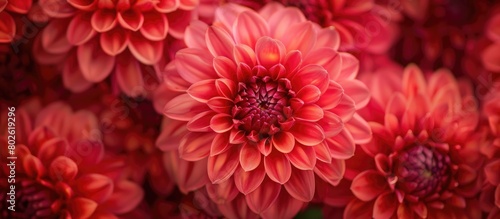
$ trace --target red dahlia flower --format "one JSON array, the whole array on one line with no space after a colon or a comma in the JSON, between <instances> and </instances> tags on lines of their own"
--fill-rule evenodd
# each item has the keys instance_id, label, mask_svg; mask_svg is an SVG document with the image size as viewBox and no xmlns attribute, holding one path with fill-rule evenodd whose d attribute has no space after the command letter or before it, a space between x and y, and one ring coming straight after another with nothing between
<instances>
[{"instance_id":1,"label":"red dahlia flower","mask_svg":"<svg viewBox=\"0 0 500 219\"><path fill-rule=\"evenodd\" d=\"M337 184L344 172L344 160L353 155L355 143L365 143L371 139L371 132L366 122L355 112L369 101L369 93L364 84L355 79L359 63L352 55L336 51L340 43L338 34L334 28L321 28L306 19L298 9L270 2L258 13L242 6L227 4L217 9L214 25L209 27L201 22L194 22L186 31L185 41L188 48L178 51L175 60L165 70L165 87L175 96L164 106L165 126L157 144L164 151L175 150L167 153L165 161L182 191L186 192L206 186L209 195L219 206L221 212L228 213L226 208L237 209L233 213L238 214L249 213L271 218L293 217L304 203L312 200L315 187L315 176L333 185ZM247 206L252 210L241 210Z\"/></svg>"},{"instance_id":2,"label":"red dahlia flower","mask_svg":"<svg viewBox=\"0 0 500 219\"><path fill-rule=\"evenodd\" d=\"M9 43L13 41L17 31L16 23L14 18L11 14L27 14L32 6L32 0L20 0L14 1L4 0L0 0L0 43Z\"/></svg>"},{"instance_id":3,"label":"red dahlia flower","mask_svg":"<svg viewBox=\"0 0 500 219\"><path fill-rule=\"evenodd\" d=\"M51 1L45 0L41 5L45 12L53 18L43 31L34 48L38 61L47 64L57 64L62 63L63 80L66 87L75 92L80 92L90 87L94 83L102 81L114 72L113 79L121 90L131 96L137 96L144 93L144 87L155 83L157 78L155 71L146 67L155 65L159 62L163 54L168 34L176 38L182 38L189 21L197 16L193 9L198 5L197 1L175 1L163 0L159 1L147 0L92 1L80 0L72 0L68 1L58 0Z\"/></svg>"},{"instance_id":4,"label":"red dahlia flower","mask_svg":"<svg viewBox=\"0 0 500 219\"><path fill-rule=\"evenodd\" d=\"M478 193L481 183L477 176L482 160L477 143L472 133L475 129L478 119L477 107L469 85L455 80L448 70L439 70L426 79L418 67L411 65L404 70L403 76L394 72L383 72L383 74L365 75L369 86L373 91L372 99L363 113L368 120L373 132L373 139L369 143L361 145L362 151L352 158L352 163L362 163L361 165L349 166L347 175L352 181L350 188L355 197L345 208L344 218L450 218L479 218L481 214L478 204L474 197Z\"/></svg>"},{"instance_id":5,"label":"red dahlia flower","mask_svg":"<svg viewBox=\"0 0 500 219\"><path fill-rule=\"evenodd\" d=\"M103 147L96 134L99 130L97 126L97 120L94 115L86 111L72 112L69 106L62 103L54 103L39 111L31 105L19 108L15 111L16 117L16 156L15 193L16 211L11 211L7 209L10 187L6 180L0 184L2 201L0 214L2 218L115 218L119 215L130 211L142 200L143 192L138 185L123 179L121 174L124 161L107 156L103 152ZM10 162L3 159L0 175L4 180L10 173L9 167L3 162ZM6 121L7 112L2 112L2 121ZM39 113L33 120L28 113ZM2 147L2 156L7 155L6 147ZM2 142L6 139L5 132L2 132Z\"/></svg>"}]
</instances>

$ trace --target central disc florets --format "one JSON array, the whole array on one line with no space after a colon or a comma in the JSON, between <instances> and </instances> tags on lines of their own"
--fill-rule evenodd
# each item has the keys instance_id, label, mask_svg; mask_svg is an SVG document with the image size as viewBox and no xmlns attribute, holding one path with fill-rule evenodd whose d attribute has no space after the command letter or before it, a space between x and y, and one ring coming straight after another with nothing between
<instances>
[{"instance_id":1,"label":"central disc florets","mask_svg":"<svg viewBox=\"0 0 500 219\"><path fill-rule=\"evenodd\" d=\"M235 100L235 106L233 110L233 117L236 121L236 127L241 130L245 131L249 135L259 136L259 139L268 137L274 134L280 130L281 123L285 122L291 115L291 110L289 106L289 100L296 95L291 89L291 84L289 80L284 78L273 80L268 76L261 77L255 76L245 83L239 82L238 95Z\"/></svg>"},{"instance_id":2,"label":"central disc florets","mask_svg":"<svg viewBox=\"0 0 500 219\"><path fill-rule=\"evenodd\" d=\"M450 158L446 155L430 147L418 144L399 154L399 155L395 161L395 173L399 179L398 184L398 188L402 190L406 193L421 198L440 192L448 185L450 177Z\"/></svg>"}]
</instances>

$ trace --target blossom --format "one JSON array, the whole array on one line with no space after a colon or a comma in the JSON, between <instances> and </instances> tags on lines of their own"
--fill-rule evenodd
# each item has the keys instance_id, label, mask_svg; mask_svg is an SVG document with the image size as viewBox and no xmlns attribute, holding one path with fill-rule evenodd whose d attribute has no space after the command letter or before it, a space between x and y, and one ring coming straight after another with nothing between
<instances>
[{"instance_id":1,"label":"blossom","mask_svg":"<svg viewBox=\"0 0 500 219\"><path fill-rule=\"evenodd\" d=\"M478 203L474 196L478 194L482 182L477 171L481 166L482 161L475 135L473 135L479 118L476 102L470 85L462 81L456 81L448 70L441 69L435 72L426 79L420 69L413 64L404 69L403 75L391 70L381 74L365 75L363 79L373 91L371 101L361 113L368 120L373 132L373 140L366 144L361 144L361 151L354 156L351 162L362 164L348 166L350 189L356 198L351 200L345 208L344 217L349 218L367 217L382 218L433 218L456 217L479 218L481 214Z\"/></svg>"},{"instance_id":2,"label":"blossom","mask_svg":"<svg viewBox=\"0 0 500 219\"><path fill-rule=\"evenodd\" d=\"M149 87L158 82L157 74L152 67L160 61L164 52L168 53L168 42L183 38L184 30L190 20L196 18L196 14L193 9L197 6L197 1L148 1L135 0L131 1L91 1L75 0L69 1L57 0L55 1L45 1L41 5L44 11L53 18L46 27L42 30L41 35L35 42L34 50L39 62L46 64L59 64L62 72L64 85L73 92L81 92L87 89L94 83L103 81L114 72L112 80L120 90L131 96L144 95Z\"/></svg>"},{"instance_id":3,"label":"blossom","mask_svg":"<svg viewBox=\"0 0 500 219\"><path fill-rule=\"evenodd\" d=\"M306 19L298 9L271 2L257 13L247 8L227 3L216 10L214 24L210 26L200 22L194 22L186 29L185 42L188 48L178 51L175 59L164 71L165 95L155 95L159 102L166 102L163 111L166 117L157 145L166 153L165 164L182 191L186 192L205 187L211 199L218 204L222 213L229 214L227 209L232 209L234 214L251 214L272 218L292 218L302 206L313 199L316 177L333 185L337 184L344 172L344 160L352 156L355 143L365 143L371 139L371 132L366 122L355 112L368 103L369 93L364 84L355 79L359 67L358 62L351 54L336 51L340 44L338 32L332 28L322 28ZM173 96L168 102L163 99Z\"/></svg>"},{"instance_id":4,"label":"blossom","mask_svg":"<svg viewBox=\"0 0 500 219\"><path fill-rule=\"evenodd\" d=\"M124 161L105 155L99 137L93 133L98 131L96 116L87 111L81 111L73 112L69 106L61 102L53 103L40 110L39 104L31 102L15 109L16 119L16 185L15 193L16 211L7 210L9 185L5 183L0 184L2 204L2 217L9 218L53 218L57 217L72 218L94 218L101 217L112 218L130 211L141 201L143 193L140 187L136 184L124 179L121 174ZM10 174L4 159L2 165L1 177L5 179ZM2 141L6 142L6 130L2 130ZM6 154L7 147L2 147L2 154ZM2 121L6 121L6 111L2 116Z\"/></svg>"},{"instance_id":5,"label":"blossom","mask_svg":"<svg viewBox=\"0 0 500 219\"><path fill-rule=\"evenodd\" d=\"M0 24L0 43L9 43L13 41L17 32L16 22L12 14L27 14L30 9L32 4L32 0L26 0L12 1L2 0L0 3L0 20L2 21Z\"/></svg>"}]
</instances>

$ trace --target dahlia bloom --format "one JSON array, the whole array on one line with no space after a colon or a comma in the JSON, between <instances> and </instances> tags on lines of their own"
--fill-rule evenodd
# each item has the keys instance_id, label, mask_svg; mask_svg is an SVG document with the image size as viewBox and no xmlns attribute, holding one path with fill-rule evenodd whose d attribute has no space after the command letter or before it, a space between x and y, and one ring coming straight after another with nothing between
<instances>
[{"instance_id":1,"label":"dahlia bloom","mask_svg":"<svg viewBox=\"0 0 500 219\"><path fill-rule=\"evenodd\" d=\"M123 179L122 174L123 161L109 156L104 153L99 137L96 117L88 111L82 111L72 112L71 107L59 102L49 105L39 112L37 104L29 104L16 109L16 157L16 212L6 209L8 186L7 181L0 183L2 204L1 218L113 218L130 211L142 200L143 193L140 187L134 183ZM2 160L2 169L0 175L4 180L9 175L9 171L6 160ZM2 141L4 146L6 130L2 130ZM2 147L2 154L7 154L6 147ZM2 121L6 121L6 111L2 116Z\"/></svg>"},{"instance_id":2,"label":"dahlia bloom","mask_svg":"<svg viewBox=\"0 0 500 219\"><path fill-rule=\"evenodd\" d=\"M21 0L15 1L1 0L0 3L0 43L9 43L13 41L17 32L16 22L12 14L27 14L30 9L32 4L32 0Z\"/></svg>"},{"instance_id":3,"label":"dahlia bloom","mask_svg":"<svg viewBox=\"0 0 500 219\"><path fill-rule=\"evenodd\" d=\"M485 146L482 151L488 158L488 161L484 168L486 178L486 182L481 195L481 205L484 211L488 212L488 219L491 219L500 217L500 164L500 132L499 126L500 122L500 84L497 83L486 97L483 108L488 119L489 125L489 132Z\"/></svg>"},{"instance_id":4,"label":"dahlia bloom","mask_svg":"<svg viewBox=\"0 0 500 219\"><path fill-rule=\"evenodd\" d=\"M359 67L357 59L349 54L337 51L340 44L338 32L332 28L322 28L307 20L297 8L283 6L277 3L270 3L258 12L233 4L226 4L216 10L214 24L210 27L200 22L193 22L186 30L185 41L188 48L178 51L175 60L164 70L165 95L156 95L160 102L166 102L163 111L166 117L157 145L166 152L166 166L182 191L186 192L205 187L212 200L218 204L222 213L229 217L244 214L273 218L292 218L304 204L312 200L315 188L315 176L333 185L337 184L344 172L344 160L352 156L356 143L367 143L371 138L371 131L368 124L355 112L369 102L369 92L364 84L355 79ZM168 102L162 99L173 96ZM297 33L292 36L289 32Z\"/></svg>"},{"instance_id":5,"label":"dahlia bloom","mask_svg":"<svg viewBox=\"0 0 500 219\"><path fill-rule=\"evenodd\" d=\"M371 101L361 114L368 120L373 132L373 140L366 144L361 144L362 150L353 157L351 162L363 164L349 166L345 176L352 180L350 188L355 198L346 205L344 218L448 218L480 218L481 212L476 198L482 182L477 171L483 162L476 139L472 134L478 122L477 108L470 85L455 80L449 71L442 69L434 73L426 79L420 69L413 64L404 69L402 76L396 72L384 72L384 74L364 75L364 79L373 92Z\"/></svg>"},{"instance_id":6,"label":"dahlia bloom","mask_svg":"<svg viewBox=\"0 0 500 219\"><path fill-rule=\"evenodd\" d=\"M155 83L158 79L155 71L147 68L158 63L163 55L169 36L179 39L183 37L184 31L190 20L198 17L193 9L198 5L197 1L154 1L150 0L114 1L54 0L56 1L43 1L41 5L44 11L53 18L42 32L34 47L35 54L39 62L46 64L57 64L61 63L64 85L73 92L80 92L87 89L94 83L101 82L114 72L112 81L116 83L120 90L131 96L143 95L148 86Z\"/></svg>"}]
</instances>

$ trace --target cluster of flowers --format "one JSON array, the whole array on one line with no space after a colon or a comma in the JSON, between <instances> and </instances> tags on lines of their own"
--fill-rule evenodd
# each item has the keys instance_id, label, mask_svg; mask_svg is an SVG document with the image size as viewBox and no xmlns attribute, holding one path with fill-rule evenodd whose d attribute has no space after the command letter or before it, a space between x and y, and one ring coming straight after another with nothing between
<instances>
[{"instance_id":1,"label":"cluster of flowers","mask_svg":"<svg viewBox=\"0 0 500 219\"><path fill-rule=\"evenodd\" d=\"M1 145L0 218L309 218L318 213L325 218L448 218L491 219L500 218L500 2L488 0L174 0L0 0L0 138ZM7 107L16 107L16 210L7 209L9 167L7 163Z\"/></svg>"}]
</instances>

